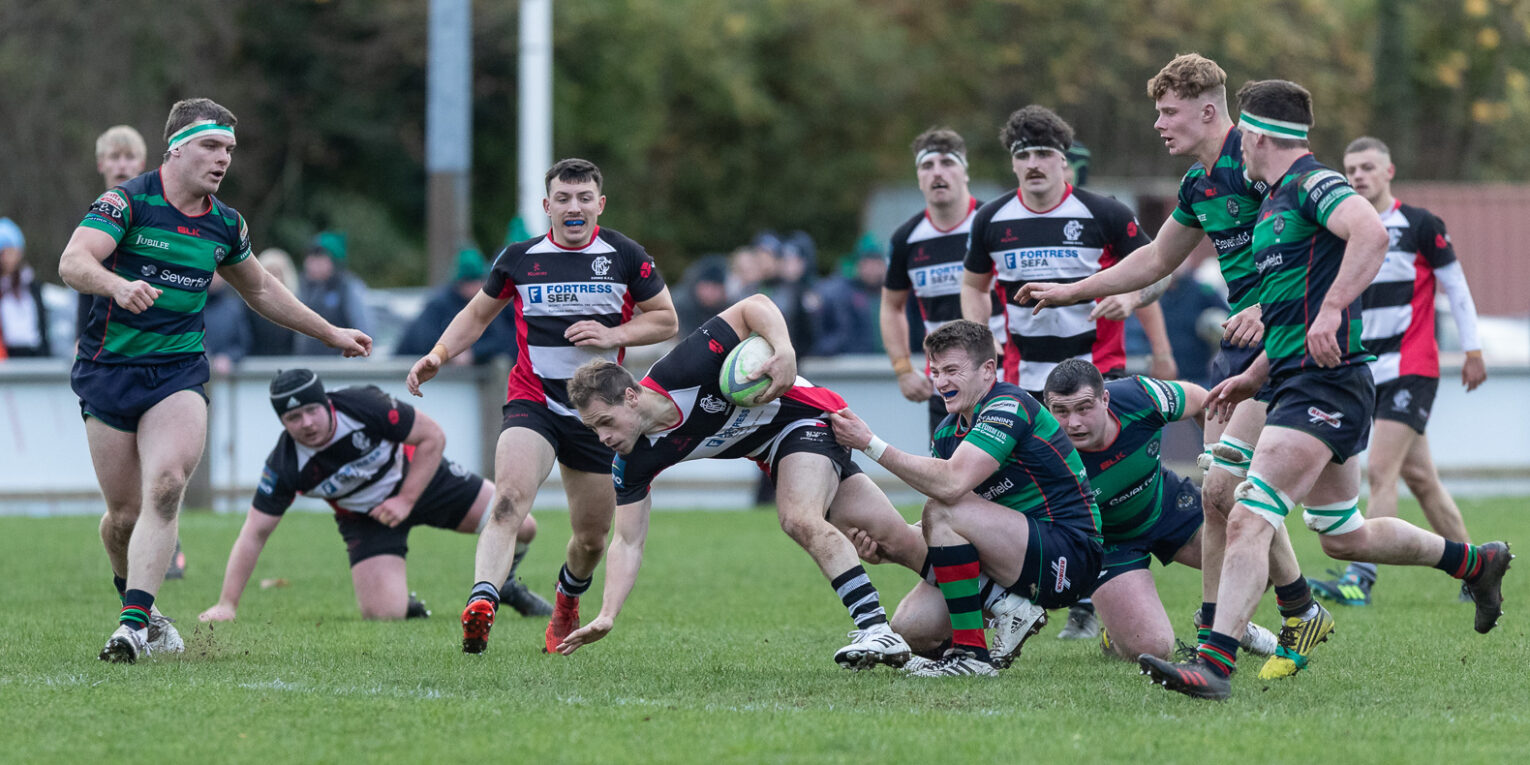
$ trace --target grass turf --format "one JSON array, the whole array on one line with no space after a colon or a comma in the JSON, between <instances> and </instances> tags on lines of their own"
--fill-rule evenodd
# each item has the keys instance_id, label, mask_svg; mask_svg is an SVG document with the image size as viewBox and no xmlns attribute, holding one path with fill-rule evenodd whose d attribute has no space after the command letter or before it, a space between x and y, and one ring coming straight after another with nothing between
<instances>
[{"instance_id":1,"label":"grass turf","mask_svg":"<svg viewBox=\"0 0 1530 765\"><path fill-rule=\"evenodd\" d=\"M1373 607L1335 610L1339 630L1296 679L1260 682L1257 659L1244 659L1229 703L1193 701L1150 685L1131 664L1102 658L1097 643L1055 640L1062 612L1000 679L920 680L889 670L848 673L831 662L851 623L815 565L779 531L772 513L655 513L643 574L611 636L569 658L540 654L543 622L502 612L485 656L463 656L456 617L471 582L473 537L426 528L411 535L410 582L436 613L423 622L367 623L356 612L341 541L327 516L294 513L268 544L235 622L211 629L194 618L216 600L226 555L242 519L196 513L183 518L180 532L191 564L187 580L166 582L159 603L179 623L188 652L129 665L108 665L95 659L118 610L93 518L0 518L0 574L8 613L0 664L0 749L6 762L121 761L125 756L171 762L479 761L496 758L530 762L946 762L987 758L1039 762L1444 762L1517 762L1530 742L1524 568L1516 567L1507 580L1508 613L1492 635L1477 635L1453 581L1430 569L1385 568ZM1477 539L1506 538L1530 550L1530 518L1521 499L1465 501L1462 508ZM565 514L538 513L542 531L521 572L547 595L569 533ZM1177 566L1158 571L1160 592L1182 639L1199 598L1198 572ZM889 609L916 580L907 570L870 567ZM1312 533L1292 530L1307 573L1320 575L1327 564ZM600 575L583 607L586 621L598 610ZM1273 598L1266 598L1256 618L1274 627ZM255 582L275 576L290 584L262 591Z\"/></svg>"}]
</instances>

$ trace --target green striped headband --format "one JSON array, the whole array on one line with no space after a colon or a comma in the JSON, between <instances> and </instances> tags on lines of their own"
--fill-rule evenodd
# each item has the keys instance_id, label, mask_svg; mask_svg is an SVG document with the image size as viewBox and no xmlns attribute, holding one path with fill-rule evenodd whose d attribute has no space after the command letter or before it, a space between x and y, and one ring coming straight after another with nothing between
<instances>
[{"instance_id":1,"label":"green striped headband","mask_svg":"<svg viewBox=\"0 0 1530 765\"><path fill-rule=\"evenodd\" d=\"M223 135L231 139L234 139L234 129L230 126L219 124L213 120L199 120L184 127L170 136L167 150L173 150L197 138L207 135Z\"/></svg>"},{"instance_id":2,"label":"green striped headband","mask_svg":"<svg viewBox=\"0 0 1530 765\"><path fill-rule=\"evenodd\" d=\"M1263 134L1274 137L1301 140L1307 140L1310 125L1255 116L1244 111L1240 113L1239 127L1246 131Z\"/></svg>"}]
</instances>

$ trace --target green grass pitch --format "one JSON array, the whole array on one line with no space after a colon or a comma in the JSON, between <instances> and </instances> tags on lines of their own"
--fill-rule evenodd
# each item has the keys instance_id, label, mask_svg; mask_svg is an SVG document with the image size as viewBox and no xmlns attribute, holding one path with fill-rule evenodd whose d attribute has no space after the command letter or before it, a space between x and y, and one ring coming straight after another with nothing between
<instances>
[{"instance_id":1,"label":"green grass pitch","mask_svg":"<svg viewBox=\"0 0 1530 765\"><path fill-rule=\"evenodd\" d=\"M540 653L543 623L502 612L485 656L463 656L456 617L471 580L473 538L425 528L411 535L410 580L436 613L428 621L363 623L354 605L342 543L325 515L294 514L274 533L254 579L281 577L289 586L246 592L237 622L210 629L194 616L216 600L225 559L242 518L191 513L180 526L190 565L187 580L167 582L159 601L187 638L185 655L110 666L95 659L118 610L93 518L0 518L0 569L6 618L0 647L0 762L1142 762L1459 763L1524 761L1530 748L1529 571L1520 563L1506 581L1507 612L1496 632L1478 636L1453 581L1430 569L1385 568L1373 607L1335 610L1339 631L1300 676L1275 683L1257 679L1257 660L1244 660L1229 703L1196 702L1154 687L1129 664L1103 659L1096 643L1057 641L1061 612L999 679L921 680L886 669L851 674L831 662L852 624L812 562L782 534L770 512L656 513L643 574L612 636L567 658ZM1464 501L1468 524L1478 539L1503 538L1530 552L1530 514L1523 499ZM565 514L541 512L541 533L521 572L547 595L569 533ZM1198 572L1174 566L1159 572L1159 587L1182 639L1198 599ZM870 570L890 609L915 580L907 571L883 565ZM1292 529L1306 571L1320 576L1327 565L1311 532ZM584 605L586 620L598 610L600 575ZM1257 619L1275 626L1273 598L1265 599Z\"/></svg>"}]
</instances>

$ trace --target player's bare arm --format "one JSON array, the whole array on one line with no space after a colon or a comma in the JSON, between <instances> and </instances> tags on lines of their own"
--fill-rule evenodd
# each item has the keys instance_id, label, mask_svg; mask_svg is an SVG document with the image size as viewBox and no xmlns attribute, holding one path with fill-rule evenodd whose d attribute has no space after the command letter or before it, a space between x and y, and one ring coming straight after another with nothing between
<instances>
[{"instance_id":1,"label":"player's bare arm","mask_svg":"<svg viewBox=\"0 0 1530 765\"><path fill-rule=\"evenodd\" d=\"M1342 314L1372 281L1383 263L1389 243L1389 236L1374 208L1361 196L1353 195L1341 201L1327 220L1326 228L1347 242L1339 270L1324 299L1322 307L1309 328L1307 335L1307 349L1321 366L1334 367L1341 363L1342 357L1337 342L1337 333Z\"/></svg>"},{"instance_id":2,"label":"player's bare arm","mask_svg":"<svg viewBox=\"0 0 1530 765\"><path fill-rule=\"evenodd\" d=\"M795 384L797 373L796 357L785 320L779 309L769 298L762 295L753 295L730 307L719 314L742 340L752 334L759 334L772 346L774 353L750 379L757 379L762 376L769 376L773 383L760 398L760 404L768 403L783 394Z\"/></svg>"},{"instance_id":3,"label":"player's bare arm","mask_svg":"<svg viewBox=\"0 0 1530 765\"><path fill-rule=\"evenodd\" d=\"M369 356L372 338L356 329L335 327L305 305L255 259L250 257L231 265L220 266L217 271L241 296L248 305L262 316L277 324L312 337L341 352L344 357Z\"/></svg>"},{"instance_id":4,"label":"player's bare arm","mask_svg":"<svg viewBox=\"0 0 1530 765\"><path fill-rule=\"evenodd\" d=\"M237 606L265 544L280 521L282 516L268 514L251 507L245 521L231 550L218 603L202 612L198 617L201 622L230 621L236 618Z\"/></svg>"},{"instance_id":5,"label":"player's bare arm","mask_svg":"<svg viewBox=\"0 0 1530 765\"><path fill-rule=\"evenodd\" d=\"M980 448L963 442L949 459L923 457L907 453L881 442L879 454L868 448L879 441L865 422L848 408L829 415L836 439L841 445L864 452L920 493L942 502L954 503L972 491L985 479L998 470L999 462Z\"/></svg>"},{"instance_id":6,"label":"player's bare arm","mask_svg":"<svg viewBox=\"0 0 1530 765\"><path fill-rule=\"evenodd\" d=\"M600 640L612 631L615 620L634 586L642 562L643 550L648 530L651 506L651 495L637 502L620 505L615 510L611 542L606 557L606 575L601 609L596 618L568 635L558 647L559 654L570 655L582 646Z\"/></svg>"},{"instance_id":7,"label":"player's bare arm","mask_svg":"<svg viewBox=\"0 0 1530 765\"><path fill-rule=\"evenodd\" d=\"M422 412L416 411L414 423L403 444L414 447L414 454L405 477L399 486L397 493L376 506L370 514L376 520L390 527L395 527L408 518L419 498L434 476L440 464L446 441L445 433L434 420Z\"/></svg>"},{"instance_id":8,"label":"player's bare arm","mask_svg":"<svg viewBox=\"0 0 1530 765\"><path fill-rule=\"evenodd\" d=\"M1081 281L1068 284L1039 282L1023 285L1016 302L1037 301L1034 312L1048 306L1066 306L1106 296L1122 294L1145 289L1170 276L1203 238L1205 232L1178 223L1171 217L1164 223L1154 241L1130 253L1121 262L1100 271ZM1143 301L1139 295L1139 305L1153 301Z\"/></svg>"},{"instance_id":9,"label":"player's bare arm","mask_svg":"<svg viewBox=\"0 0 1530 765\"><path fill-rule=\"evenodd\" d=\"M884 287L881 294L879 321L883 345L895 372L900 391L907 400L918 403L926 402L933 393L933 387L928 378L912 366L909 350L909 325L906 312L909 290L892 290Z\"/></svg>"},{"instance_id":10,"label":"player's bare arm","mask_svg":"<svg viewBox=\"0 0 1530 765\"><path fill-rule=\"evenodd\" d=\"M161 290L143 281L124 279L102 265L103 261L115 250L117 243L111 236L99 230L82 226L75 229L60 258L59 277L70 287L83 294L99 295L109 297L126 310L136 314L148 309L161 294Z\"/></svg>"},{"instance_id":11,"label":"player's bare arm","mask_svg":"<svg viewBox=\"0 0 1530 765\"><path fill-rule=\"evenodd\" d=\"M980 273L964 270L961 296L962 318L986 325L992 309L992 304L989 296L993 288L994 277L993 273Z\"/></svg>"},{"instance_id":12,"label":"player's bare arm","mask_svg":"<svg viewBox=\"0 0 1530 765\"><path fill-rule=\"evenodd\" d=\"M609 350L621 347L642 346L665 341L675 336L678 330L678 316L669 291L666 286L660 293L649 299L635 304L640 311L630 320L613 328L592 319L576 322L565 331L565 338L579 346Z\"/></svg>"},{"instance_id":13,"label":"player's bare arm","mask_svg":"<svg viewBox=\"0 0 1530 765\"><path fill-rule=\"evenodd\" d=\"M477 341L488 326L510 301L491 297L479 291L460 312L455 316L431 351L415 362L406 378L406 387L413 396L421 396L420 385L432 379L451 358L469 348Z\"/></svg>"}]
</instances>

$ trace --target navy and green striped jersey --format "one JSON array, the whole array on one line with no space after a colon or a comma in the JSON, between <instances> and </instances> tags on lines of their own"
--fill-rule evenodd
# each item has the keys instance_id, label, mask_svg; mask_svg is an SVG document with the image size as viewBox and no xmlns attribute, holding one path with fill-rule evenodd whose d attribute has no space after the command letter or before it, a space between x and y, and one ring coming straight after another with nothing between
<instances>
[{"instance_id":1,"label":"navy and green striped jersey","mask_svg":"<svg viewBox=\"0 0 1530 765\"><path fill-rule=\"evenodd\" d=\"M78 358L111 364L157 364L181 361L204 353L202 312L215 267L242 262L251 252L247 227L240 213L211 196L206 210L196 215L183 214L166 200L158 168L101 194L91 206L80 226L105 232L118 243L102 265L124 279L145 281L163 292L150 308L137 315L123 309L108 298L96 297L78 344Z\"/></svg>"},{"instance_id":2,"label":"navy and green striped jersey","mask_svg":"<svg viewBox=\"0 0 1530 765\"><path fill-rule=\"evenodd\" d=\"M1256 290L1259 280L1252 256L1252 234L1256 215L1268 190L1267 183L1248 179L1241 152L1241 132L1233 127L1225 138L1214 167L1209 169L1199 162L1192 166L1181 182L1177 205L1172 214L1174 220L1184 226L1203 229L1215 247L1221 272L1228 286L1228 301L1234 314L1257 301Z\"/></svg>"},{"instance_id":3,"label":"navy and green striped jersey","mask_svg":"<svg viewBox=\"0 0 1530 765\"><path fill-rule=\"evenodd\" d=\"M1259 295L1265 332L1265 348L1270 364L1270 377L1277 378L1317 364L1307 353L1306 335L1340 269L1347 242L1327 229L1325 224L1340 202L1356 193L1341 173L1321 165L1310 153L1298 158L1271 190L1260 210L1254 233L1254 261L1261 278ZM1362 346L1362 305L1359 295L1343 312L1335 337L1345 365L1364 364L1374 359Z\"/></svg>"},{"instance_id":4,"label":"navy and green striped jersey","mask_svg":"<svg viewBox=\"0 0 1530 765\"><path fill-rule=\"evenodd\" d=\"M1071 443L1055 419L1035 399L1012 383L997 382L978 404L972 421L964 424L962 413L949 414L939 425L932 440L932 456L949 460L961 443L971 443L999 461L999 469L973 489L981 497L1029 515L1038 522L1071 527L1098 541L1100 537L1100 514L1091 494L1084 466Z\"/></svg>"},{"instance_id":5,"label":"navy and green striped jersey","mask_svg":"<svg viewBox=\"0 0 1530 765\"><path fill-rule=\"evenodd\" d=\"M1157 522L1162 512L1165 487L1160 449L1162 432L1166 425L1184 416L1186 393L1180 383L1139 376L1107 381L1104 388L1109 393L1108 414L1121 428L1113 441L1097 451L1080 450L1079 454L1088 476L1103 524L1102 533L1106 544L1115 544L1140 537Z\"/></svg>"}]
</instances>

